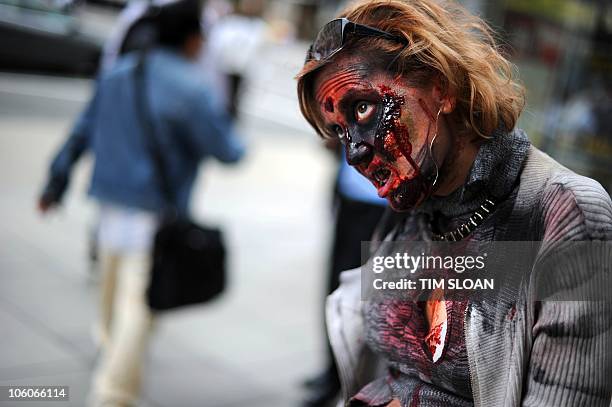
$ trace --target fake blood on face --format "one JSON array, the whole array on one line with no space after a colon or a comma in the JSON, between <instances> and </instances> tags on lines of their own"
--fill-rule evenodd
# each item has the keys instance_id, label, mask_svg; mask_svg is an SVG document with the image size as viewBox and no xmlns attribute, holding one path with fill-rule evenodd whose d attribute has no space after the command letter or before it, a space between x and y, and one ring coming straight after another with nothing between
<instances>
[{"instance_id":1,"label":"fake blood on face","mask_svg":"<svg viewBox=\"0 0 612 407\"><path fill-rule=\"evenodd\" d=\"M401 109L405 102L403 97L397 95L388 87L383 85L379 88L382 94L382 104L383 110L378 129L375 138L376 147L381 151L387 151L395 161L401 153L413 168L414 172L410 178L418 176L419 172L419 168L412 158L412 146L409 139L409 133L407 127L400 122L401 114Z\"/></svg>"},{"instance_id":2,"label":"fake blood on face","mask_svg":"<svg viewBox=\"0 0 612 407\"><path fill-rule=\"evenodd\" d=\"M332 98L331 97L327 97L324 103L324 107L327 112L333 113L334 111L334 103Z\"/></svg>"},{"instance_id":3,"label":"fake blood on face","mask_svg":"<svg viewBox=\"0 0 612 407\"><path fill-rule=\"evenodd\" d=\"M435 123L436 121L436 119L433 114L429 109L423 100L424 99L419 99L418 101L420 106L426 114L430 120L431 123Z\"/></svg>"}]
</instances>

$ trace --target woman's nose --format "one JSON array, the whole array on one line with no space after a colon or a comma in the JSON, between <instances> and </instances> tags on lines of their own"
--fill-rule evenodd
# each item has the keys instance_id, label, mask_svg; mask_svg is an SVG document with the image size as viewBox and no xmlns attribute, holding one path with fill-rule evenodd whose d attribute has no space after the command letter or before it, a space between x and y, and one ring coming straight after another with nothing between
<instances>
[{"instance_id":1,"label":"woman's nose","mask_svg":"<svg viewBox=\"0 0 612 407\"><path fill-rule=\"evenodd\" d=\"M350 165L354 166L362 164L369 164L373 157L373 148L369 144L361 142L362 143L349 143L347 147L347 161Z\"/></svg>"}]
</instances>

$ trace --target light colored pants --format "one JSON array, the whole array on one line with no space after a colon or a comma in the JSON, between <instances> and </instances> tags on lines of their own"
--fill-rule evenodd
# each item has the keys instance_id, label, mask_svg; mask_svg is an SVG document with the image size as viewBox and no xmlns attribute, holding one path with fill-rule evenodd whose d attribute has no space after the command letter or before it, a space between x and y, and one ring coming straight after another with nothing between
<instances>
[{"instance_id":1,"label":"light colored pants","mask_svg":"<svg viewBox=\"0 0 612 407\"><path fill-rule=\"evenodd\" d=\"M94 373L90 398L91 405L97 407L120 407L136 405L140 396L142 367L148 344L152 326L152 315L146 303L145 294L149 282L151 260L149 252L118 254L102 251L100 261L102 277L101 286L101 318L97 329L100 345L101 354Z\"/></svg>"}]
</instances>

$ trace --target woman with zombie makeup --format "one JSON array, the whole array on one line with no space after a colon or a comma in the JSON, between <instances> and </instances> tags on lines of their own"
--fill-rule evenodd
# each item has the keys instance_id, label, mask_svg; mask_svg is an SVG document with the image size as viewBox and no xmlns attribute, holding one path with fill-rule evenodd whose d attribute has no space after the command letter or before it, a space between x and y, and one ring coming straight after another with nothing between
<instances>
[{"instance_id":1,"label":"woman with zombie makeup","mask_svg":"<svg viewBox=\"0 0 612 407\"><path fill-rule=\"evenodd\" d=\"M548 248L570 241L608 241L612 236L612 205L609 196L597 182L571 172L531 145L525 133L515 127L524 104L523 90L513 79L511 64L501 55L488 27L479 19L453 3L441 4L432 0L372 0L355 4L322 28L308 52L305 64L298 76L298 94L302 113L323 138L339 139L345 146L347 161L374 184L380 197L386 197L391 208L406 215L385 240L460 242L526 241L545 242ZM328 330L340 373L345 402L351 406L576 406L609 406L611 396L610 361L612 323L610 302L533 302L533 288L528 281L511 299L498 297L487 301L445 300L444 291L419 302L402 300L361 301L359 269L343 273L340 287L328 299ZM561 277L570 286L579 285L586 272L568 264Z\"/></svg>"}]
</instances>

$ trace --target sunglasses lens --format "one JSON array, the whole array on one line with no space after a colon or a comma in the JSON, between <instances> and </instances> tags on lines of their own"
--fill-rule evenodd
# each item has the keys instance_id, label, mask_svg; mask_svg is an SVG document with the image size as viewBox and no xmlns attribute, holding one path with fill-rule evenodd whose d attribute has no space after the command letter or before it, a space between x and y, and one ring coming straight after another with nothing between
<instances>
[{"instance_id":1,"label":"sunglasses lens","mask_svg":"<svg viewBox=\"0 0 612 407\"><path fill-rule=\"evenodd\" d=\"M324 59L339 49L342 45L342 20L333 20L324 26L318 34L312 46L310 53L311 59L320 60Z\"/></svg>"}]
</instances>

